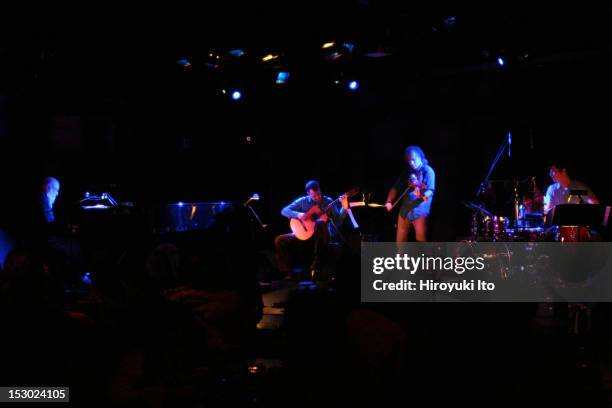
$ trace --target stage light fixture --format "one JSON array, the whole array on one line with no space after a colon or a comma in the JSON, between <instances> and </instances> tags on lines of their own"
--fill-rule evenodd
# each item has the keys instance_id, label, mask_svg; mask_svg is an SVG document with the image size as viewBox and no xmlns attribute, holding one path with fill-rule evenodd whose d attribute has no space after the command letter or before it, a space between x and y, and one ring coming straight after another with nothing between
<instances>
[{"instance_id":1,"label":"stage light fixture","mask_svg":"<svg viewBox=\"0 0 612 408\"><path fill-rule=\"evenodd\" d=\"M190 68L192 65L190 61L188 59L184 58L177 61L177 65L178 64L184 68Z\"/></svg>"},{"instance_id":2,"label":"stage light fixture","mask_svg":"<svg viewBox=\"0 0 612 408\"><path fill-rule=\"evenodd\" d=\"M457 22L457 18L454 16L447 16L443 21L443 23L446 27L453 28L456 26Z\"/></svg>"},{"instance_id":3,"label":"stage light fixture","mask_svg":"<svg viewBox=\"0 0 612 408\"><path fill-rule=\"evenodd\" d=\"M350 43L346 42L341 45L347 50L349 54L352 53L355 45L352 43Z\"/></svg>"},{"instance_id":4,"label":"stage light fixture","mask_svg":"<svg viewBox=\"0 0 612 408\"><path fill-rule=\"evenodd\" d=\"M278 54L268 54L261 58L263 62L268 62L274 60L278 58Z\"/></svg>"},{"instance_id":5,"label":"stage light fixture","mask_svg":"<svg viewBox=\"0 0 612 408\"><path fill-rule=\"evenodd\" d=\"M279 72L278 72L275 83L278 85L283 85L287 83L289 79L290 73L285 71L281 71Z\"/></svg>"}]
</instances>

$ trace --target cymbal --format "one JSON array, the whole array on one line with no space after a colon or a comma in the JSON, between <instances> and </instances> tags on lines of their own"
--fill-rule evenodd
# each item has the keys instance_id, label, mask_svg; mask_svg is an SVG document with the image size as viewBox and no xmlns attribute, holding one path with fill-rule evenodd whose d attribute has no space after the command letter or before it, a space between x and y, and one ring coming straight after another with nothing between
<instances>
[{"instance_id":1,"label":"cymbal","mask_svg":"<svg viewBox=\"0 0 612 408\"><path fill-rule=\"evenodd\" d=\"M484 207L472 202L464 202L464 205L468 208L479 212L487 216L492 216L494 215L485 208Z\"/></svg>"}]
</instances>

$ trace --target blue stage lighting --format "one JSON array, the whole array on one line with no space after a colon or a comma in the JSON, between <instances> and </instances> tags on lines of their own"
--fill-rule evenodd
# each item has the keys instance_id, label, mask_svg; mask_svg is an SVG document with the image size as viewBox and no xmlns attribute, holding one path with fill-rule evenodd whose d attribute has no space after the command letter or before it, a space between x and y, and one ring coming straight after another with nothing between
<instances>
[{"instance_id":1,"label":"blue stage lighting","mask_svg":"<svg viewBox=\"0 0 612 408\"><path fill-rule=\"evenodd\" d=\"M285 84L286 84L289 78L290 73L288 72L282 71L277 73L276 84L280 85Z\"/></svg>"},{"instance_id":2,"label":"blue stage lighting","mask_svg":"<svg viewBox=\"0 0 612 408\"><path fill-rule=\"evenodd\" d=\"M176 63L185 68L188 68L192 66L191 62L187 59L185 58L177 61L178 62Z\"/></svg>"},{"instance_id":3,"label":"blue stage lighting","mask_svg":"<svg viewBox=\"0 0 612 408\"><path fill-rule=\"evenodd\" d=\"M91 279L91 272L86 272L83 276L82 275L81 282L87 286L92 286L93 283Z\"/></svg>"}]
</instances>

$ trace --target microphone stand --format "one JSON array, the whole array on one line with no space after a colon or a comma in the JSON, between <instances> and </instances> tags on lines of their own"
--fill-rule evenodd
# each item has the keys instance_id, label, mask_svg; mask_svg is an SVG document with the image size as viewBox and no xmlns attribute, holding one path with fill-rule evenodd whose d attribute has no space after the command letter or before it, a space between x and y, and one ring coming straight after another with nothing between
<instances>
[{"instance_id":1,"label":"microphone stand","mask_svg":"<svg viewBox=\"0 0 612 408\"><path fill-rule=\"evenodd\" d=\"M264 224L254 209L250 204L253 201L258 201L260 198L258 194L255 194L250 198L244 203L243 202L243 206L249 210L254 218L262 229L265 229L269 226L266 224Z\"/></svg>"},{"instance_id":2,"label":"microphone stand","mask_svg":"<svg viewBox=\"0 0 612 408\"><path fill-rule=\"evenodd\" d=\"M511 135L509 132L508 135L504 137L504 141L500 147L486 175L484 179L480 184L476 193L477 198L481 196L485 191L489 183L490 178L503 154L507 149L509 157L511 157ZM518 228L518 221L519 217L518 210L518 187L515 182L514 189L515 224ZM473 218L473 223L472 232L474 233L475 218Z\"/></svg>"},{"instance_id":3,"label":"microphone stand","mask_svg":"<svg viewBox=\"0 0 612 408\"><path fill-rule=\"evenodd\" d=\"M484 192L492 174L503 154L505 150L509 147L509 143L507 138L505 138L504 141L499 150L491 165L487 174L484 179L480 184L478 189L476 193L476 197L480 197Z\"/></svg>"}]
</instances>

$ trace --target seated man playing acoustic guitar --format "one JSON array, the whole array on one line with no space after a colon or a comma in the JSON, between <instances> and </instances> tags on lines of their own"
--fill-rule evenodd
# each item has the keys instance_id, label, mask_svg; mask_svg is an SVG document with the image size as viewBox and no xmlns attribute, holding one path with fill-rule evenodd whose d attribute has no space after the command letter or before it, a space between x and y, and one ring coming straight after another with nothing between
<instances>
[{"instance_id":1,"label":"seated man playing acoustic guitar","mask_svg":"<svg viewBox=\"0 0 612 408\"><path fill-rule=\"evenodd\" d=\"M302 222L309 220L315 222L313 235L308 241L314 241L314 256L310 271L312 276L321 266L321 256L326 246L339 232L338 230L346 217L348 206L348 199L346 195L341 196L340 200L330 207L335 201L331 198L323 195L319 183L313 180L305 184L307 195L297 199L282 209L281 213L285 218L296 219ZM276 254L280 271L290 278L292 271L292 263L289 251L291 246L305 238L299 239L294 232L277 236L275 240ZM322 211L329 206L327 212Z\"/></svg>"}]
</instances>

